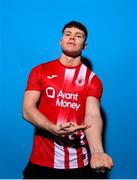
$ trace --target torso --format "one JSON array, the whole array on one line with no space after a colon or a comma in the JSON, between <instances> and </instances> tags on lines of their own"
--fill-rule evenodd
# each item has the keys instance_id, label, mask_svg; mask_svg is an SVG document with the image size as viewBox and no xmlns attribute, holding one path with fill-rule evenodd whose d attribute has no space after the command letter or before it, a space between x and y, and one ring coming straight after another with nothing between
<instances>
[{"instance_id":1,"label":"torso","mask_svg":"<svg viewBox=\"0 0 137 180\"><path fill-rule=\"evenodd\" d=\"M39 71L40 75L41 93L41 97L38 106L38 108L49 120L58 125L58 124L71 121L76 123L80 125L84 123L85 107L86 101L89 85L89 81L91 81L91 76L95 76L85 65L81 64L78 66L72 68L63 66L57 59L48 63L42 64L36 67L37 71ZM40 130L41 129L36 129L33 147L32 153L30 159L31 162L41 165L56 168L62 169L66 168L76 168L86 166L89 162L89 158L88 154L87 143L84 132L80 131L77 133L69 136L65 138L60 138L54 136L48 132Z\"/></svg>"}]
</instances>

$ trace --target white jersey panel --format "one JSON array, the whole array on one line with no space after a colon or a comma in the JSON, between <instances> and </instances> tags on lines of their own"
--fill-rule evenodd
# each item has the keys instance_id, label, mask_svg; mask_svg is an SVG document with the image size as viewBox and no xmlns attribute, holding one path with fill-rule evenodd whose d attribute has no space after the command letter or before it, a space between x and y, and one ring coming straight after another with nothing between
<instances>
[{"instance_id":1,"label":"white jersey panel","mask_svg":"<svg viewBox=\"0 0 137 180\"><path fill-rule=\"evenodd\" d=\"M55 149L54 160L54 168L63 169L65 168L65 160L64 147L59 145L58 144L54 142L54 149L55 147L54 151Z\"/></svg>"},{"instance_id":2,"label":"white jersey panel","mask_svg":"<svg viewBox=\"0 0 137 180\"><path fill-rule=\"evenodd\" d=\"M77 152L76 149L69 147L68 146L69 158L69 167L72 168L78 168L77 156Z\"/></svg>"}]
</instances>

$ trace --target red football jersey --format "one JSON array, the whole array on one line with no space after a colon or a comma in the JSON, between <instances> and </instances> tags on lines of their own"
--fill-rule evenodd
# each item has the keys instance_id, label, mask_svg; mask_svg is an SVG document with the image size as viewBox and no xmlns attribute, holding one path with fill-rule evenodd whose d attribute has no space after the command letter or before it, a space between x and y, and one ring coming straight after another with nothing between
<instances>
[{"instance_id":1,"label":"red football jersey","mask_svg":"<svg viewBox=\"0 0 137 180\"><path fill-rule=\"evenodd\" d=\"M53 61L41 64L32 69L29 76L26 90L33 90L40 91L41 95L38 104L38 108L41 113L50 121L58 125L61 123L72 121L80 125L84 123L85 109L86 100L88 96L92 96L100 100L102 92L102 84L98 77L89 69L82 63L75 67L66 67L60 63L59 59ZM88 165L89 161L88 145L83 131L79 131L69 136L64 138L55 136L47 131L36 128L31 156L30 158L30 162L44 166L61 169L65 169L82 167Z\"/></svg>"}]
</instances>

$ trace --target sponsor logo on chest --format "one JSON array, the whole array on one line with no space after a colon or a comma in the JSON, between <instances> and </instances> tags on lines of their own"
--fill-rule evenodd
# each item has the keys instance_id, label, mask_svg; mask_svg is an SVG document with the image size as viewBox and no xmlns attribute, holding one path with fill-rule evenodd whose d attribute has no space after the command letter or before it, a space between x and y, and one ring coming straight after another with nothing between
<instances>
[{"instance_id":1,"label":"sponsor logo on chest","mask_svg":"<svg viewBox=\"0 0 137 180\"><path fill-rule=\"evenodd\" d=\"M59 107L74 109L77 111L80 107L80 104L76 101L78 101L78 93L73 93L63 92L61 89L56 95L56 92L54 88L52 87L48 87L46 90L46 95L50 98L54 99L54 98L56 99L56 103L55 105Z\"/></svg>"}]
</instances>

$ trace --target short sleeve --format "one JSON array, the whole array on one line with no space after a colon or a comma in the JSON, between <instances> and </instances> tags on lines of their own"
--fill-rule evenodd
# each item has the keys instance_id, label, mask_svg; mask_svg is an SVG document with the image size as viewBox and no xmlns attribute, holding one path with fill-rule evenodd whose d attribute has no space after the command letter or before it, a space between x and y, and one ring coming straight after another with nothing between
<instances>
[{"instance_id":1,"label":"short sleeve","mask_svg":"<svg viewBox=\"0 0 137 180\"><path fill-rule=\"evenodd\" d=\"M101 81L95 74L94 76L89 83L88 91L88 95L86 96L90 96L94 97L100 101L102 94L103 90L103 86Z\"/></svg>"},{"instance_id":2,"label":"short sleeve","mask_svg":"<svg viewBox=\"0 0 137 180\"><path fill-rule=\"evenodd\" d=\"M41 70L40 66L36 66L38 67L34 67L31 71L28 78L27 84L26 91L29 90L34 90L41 91L41 72L40 68Z\"/></svg>"}]
</instances>

